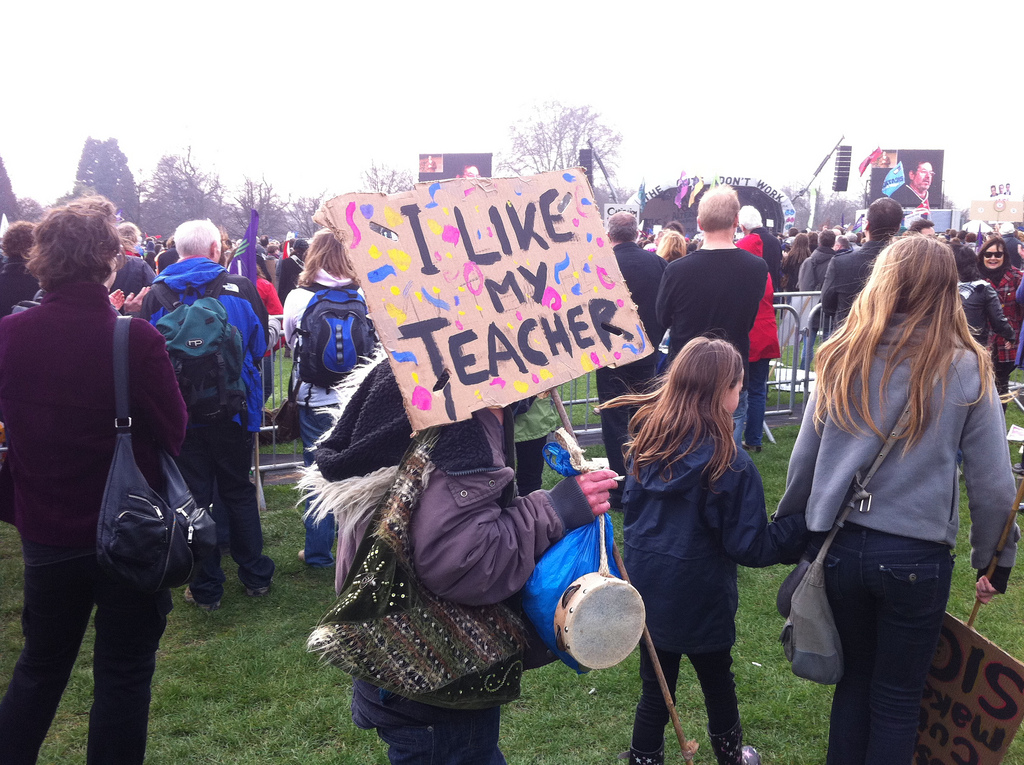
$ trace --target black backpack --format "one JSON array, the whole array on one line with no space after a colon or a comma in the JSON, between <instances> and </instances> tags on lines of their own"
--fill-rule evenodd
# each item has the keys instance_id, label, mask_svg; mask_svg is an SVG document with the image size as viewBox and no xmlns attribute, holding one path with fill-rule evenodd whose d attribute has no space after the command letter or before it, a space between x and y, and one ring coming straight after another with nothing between
<instances>
[{"instance_id":1,"label":"black backpack","mask_svg":"<svg viewBox=\"0 0 1024 765\"><path fill-rule=\"evenodd\" d=\"M355 288L332 288L314 283L311 288L315 293L302 315L297 332L296 359L300 380L315 386L327 388L337 383L358 364L359 358L370 354L376 341L376 336L371 322L368 317L365 301Z\"/></svg>"},{"instance_id":2,"label":"black backpack","mask_svg":"<svg viewBox=\"0 0 1024 765\"><path fill-rule=\"evenodd\" d=\"M186 295L196 294L191 286L180 296L163 281L154 282L153 289L167 313L157 321L156 327L165 336L167 349L189 414L190 424L210 424L229 420L246 408L246 389L241 376L244 360L240 331L228 321L226 309L218 298L229 275L225 271L208 283L202 293L190 306L182 301Z\"/></svg>"}]
</instances>

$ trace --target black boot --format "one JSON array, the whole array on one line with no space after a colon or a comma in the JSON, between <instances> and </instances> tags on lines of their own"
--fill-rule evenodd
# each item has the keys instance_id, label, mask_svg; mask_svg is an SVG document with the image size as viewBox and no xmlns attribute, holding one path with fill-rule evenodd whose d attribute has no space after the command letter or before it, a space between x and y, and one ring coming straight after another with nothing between
<instances>
[{"instance_id":1,"label":"black boot","mask_svg":"<svg viewBox=\"0 0 1024 765\"><path fill-rule=\"evenodd\" d=\"M742 729L741 722L737 721L736 725L728 732L720 734L709 734L711 744L719 765L761 765L761 759L754 747L742 745Z\"/></svg>"},{"instance_id":2,"label":"black boot","mask_svg":"<svg viewBox=\"0 0 1024 765\"><path fill-rule=\"evenodd\" d=\"M629 765L664 765L664 743L656 752L641 752L631 747L629 751Z\"/></svg>"}]
</instances>

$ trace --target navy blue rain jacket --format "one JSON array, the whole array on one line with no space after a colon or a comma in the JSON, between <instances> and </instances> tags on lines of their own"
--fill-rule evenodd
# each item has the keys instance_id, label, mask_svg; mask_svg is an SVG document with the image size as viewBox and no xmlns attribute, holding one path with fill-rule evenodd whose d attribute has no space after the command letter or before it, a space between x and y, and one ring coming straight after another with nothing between
<instances>
[{"instance_id":1,"label":"navy blue rain jacket","mask_svg":"<svg viewBox=\"0 0 1024 765\"><path fill-rule=\"evenodd\" d=\"M638 477L628 476L623 497L625 561L632 582L644 599L649 630L656 648L679 653L705 653L729 649L735 642L735 617L738 605L737 565L763 567L783 562L797 562L809 539L803 517L796 514L768 524L761 478L749 456L741 450L711 493L703 473L714 452L710 439L674 464L668 482L661 478L659 465L645 467Z\"/></svg>"}]
</instances>

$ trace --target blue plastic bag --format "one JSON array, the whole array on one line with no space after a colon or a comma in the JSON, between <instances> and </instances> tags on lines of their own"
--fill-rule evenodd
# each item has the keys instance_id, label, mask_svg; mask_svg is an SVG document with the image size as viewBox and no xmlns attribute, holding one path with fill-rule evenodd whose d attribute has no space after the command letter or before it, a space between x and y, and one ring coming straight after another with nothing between
<instances>
[{"instance_id":1,"label":"blue plastic bag","mask_svg":"<svg viewBox=\"0 0 1024 765\"><path fill-rule=\"evenodd\" d=\"M554 624L554 616L558 602L566 588L578 578L586 574L598 571L600 564L600 523L606 523L606 544L610 573L621 578L620 572L615 564L613 549L614 540L611 520L604 514L588 525L575 529L546 551L538 563L523 590L522 599L524 610L549 649L571 668L582 674L590 670L581 667L574 658L556 647Z\"/></svg>"}]
</instances>

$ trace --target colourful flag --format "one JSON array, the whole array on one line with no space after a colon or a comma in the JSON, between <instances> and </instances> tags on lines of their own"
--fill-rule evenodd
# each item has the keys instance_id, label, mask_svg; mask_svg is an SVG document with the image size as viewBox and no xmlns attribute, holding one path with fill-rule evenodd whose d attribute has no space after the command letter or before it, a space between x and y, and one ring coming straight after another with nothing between
<instances>
[{"instance_id":1,"label":"colourful flag","mask_svg":"<svg viewBox=\"0 0 1024 765\"><path fill-rule=\"evenodd\" d=\"M865 215L861 214L851 228L850 231L854 233L860 233L864 231Z\"/></svg>"},{"instance_id":2,"label":"colourful flag","mask_svg":"<svg viewBox=\"0 0 1024 765\"><path fill-rule=\"evenodd\" d=\"M878 147L873 151L860 163L859 168L860 174L862 177L869 165L879 159L882 155L882 151L880 147Z\"/></svg>"},{"instance_id":3,"label":"colourful flag","mask_svg":"<svg viewBox=\"0 0 1024 765\"><path fill-rule=\"evenodd\" d=\"M681 208L683 200L685 199L690 185L690 181L685 171L682 171L678 182L678 186L679 190L674 201L678 209Z\"/></svg>"},{"instance_id":4,"label":"colourful flag","mask_svg":"<svg viewBox=\"0 0 1024 765\"><path fill-rule=\"evenodd\" d=\"M251 213L249 225L242 240L238 244L235 251L235 260L241 262L242 274L256 284L258 276L256 257L256 245L259 215L255 209L251 209Z\"/></svg>"},{"instance_id":5,"label":"colourful flag","mask_svg":"<svg viewBox=\"0 0 1024 765\"><path fill-rule=\"evenodd\" d=\"M704 183L702 177L697 177L696 182L692 185L692 189L690 193L689 206L693 205L696 197L704 187Z\"/></svg>"},{"instance_id":6,"label":"colourful flag","mask_svg":"<svg viewBox=\"0 0 1024 765\"><path fill-rule=\"evenodd\" d=\"M887 196L891 197L894 192L905 184L905 175L902 160L886 174L882 187L883 194Z\"/></svg>"}]
</instances>

